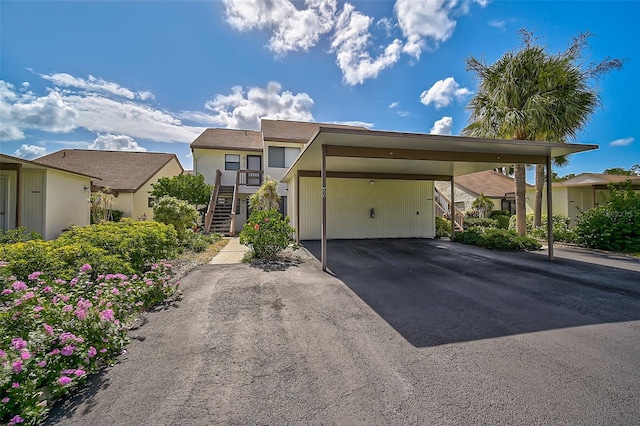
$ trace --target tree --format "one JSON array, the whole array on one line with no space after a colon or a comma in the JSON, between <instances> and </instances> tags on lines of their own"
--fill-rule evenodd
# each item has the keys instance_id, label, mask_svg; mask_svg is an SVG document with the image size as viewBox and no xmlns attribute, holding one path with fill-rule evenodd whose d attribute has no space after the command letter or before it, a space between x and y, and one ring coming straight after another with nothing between
<instances>
[{"instance_id":1,"label":"tree","mask_svg":"<svg viewBox=\"0 0 640 426\"><path fill-rule=\"evenodd\" d=\"M494 204L492 200L488 197L481 193L481 195L474 200L472 204L472 208L478 211L478 217L483 218L488 217L488 214L494 209Z\"/></svg>"},{"instance_id":2,"label":"tree","mask_svg":"<svg viewBox=\"0 0 640 426\"><path fill-rule=\"evenodd\" d=\"M563 176L559 176L557 173L552 171L552 181L555 182L562 182L567 180L576 176L575 174L571 173Z\"/></svg>"},{"instance_id":3,"label":"tree","mask_svg":"<svg viewBox=\"0 0 640 426\"><path fill-rule=\"evenodd\" d=\"M532 33L521 29L522 45L520 51L507 53L491 66L473 57L466 58L467 70L473 71L479 82L478 90L467 107L471 112L470 123L463 131L464 135L470 136L520 140L562 142L575 137L599 104L599 98L596 91L589 83L607 71L622 67L622 60L608 58L597 64L583 67L583 51L587 46L589 32L573 38L567 50L556 54L550 54L544 46L537 45ZM516 202L517 230L520 235L526 234L526 164L515 164L514 171ZM537 165L536 170L536 206L534 216L540 224L542 185L544 178L544 165Z\"/></svg>"},{"instance_id":4,"label":"tree","mask_svg":"<svg viewBox=\"0 0 640 426\"><path fill-rule=\"evenodd\" d=\"M637 164L633 166L628 170L621 167L616 167L603 170L603 174L615 175L634 176L640 175L640 165L638 164Z\"/></svg>"},{"instance_id":5,"label":"tree","mask_svg":"<svg viewBox=\"0 0 640 426\"><path fill-rule=\"evenodd\" d=\"M250 197L250 205L253 210L264 210L277 209L279 206L280 197L277 192L278 181L267 176L265 176L263 183L257 192Z\"/></svg>"},{"instance_id":6,"label":"tree","mask_svg":"<svg viewBox=\"0 0 640 426\"><path fill-rule=\"evenodd\" d=\"M182 174L170 178L166 177L158 179L157 183L152 184L152 190L149 194L159 200L162 196L168 196L183 200L194 205L203 205L208 203L214 186L206 183L203 174Z\"/></svg>"}]
</instances>

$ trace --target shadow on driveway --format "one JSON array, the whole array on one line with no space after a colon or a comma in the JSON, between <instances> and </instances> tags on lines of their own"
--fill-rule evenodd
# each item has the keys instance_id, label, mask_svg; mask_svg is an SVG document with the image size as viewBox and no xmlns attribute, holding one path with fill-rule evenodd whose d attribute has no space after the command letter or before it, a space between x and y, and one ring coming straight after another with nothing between
<instances>
[{"instance_id":1,"label":"shadow on driveway","mask_svg":"<svg viewBox=\"0 0 640 426\"><path fill-rule=\"evenodd\" d=\"M417 347L424 347L571 327L640 320L640 273L617 268L563 259L551 262L537 254L495 252L440 240L408 239L382 240L333 240L328 242L328 268L409 342ZM306 241L301 244L319 259L320 241Z\"/></svg>"}]
</instances>

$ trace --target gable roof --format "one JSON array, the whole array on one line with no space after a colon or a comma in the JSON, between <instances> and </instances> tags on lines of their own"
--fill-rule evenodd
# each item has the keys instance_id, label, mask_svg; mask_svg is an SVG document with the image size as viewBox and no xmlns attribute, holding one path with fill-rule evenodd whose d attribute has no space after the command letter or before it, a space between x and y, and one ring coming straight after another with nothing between
<instances>
[{"instance_id":1,"label":"gable roof","mask_svg":"<svg viewBox=\"0 0 640 426\"><path fill-rule=\"evenodd\" d=\"M33 160L37 163L68 170L83 174L96 176L101 179L93 184L102 187L107 187L120 192L135 192L141 187L169 162L175 160L182 170L180 162L175 154L125 151L79 150L65 149Z\"/></svg>"},{"instance_id":2,"label":"gable roof","mask_svg":"<svg viewBox=\"0 0 640 426\"><path fill-rule=\"evenodd\" d=\"M320 127L326 128L347 129L357 129L366 130L366 127L326 123L279 120L261 119L262 135L265 141L291 142L294 143L306 143L319 131Z\"/></svg>"},{"instance_id":3,"label":"gable roof","mask_svg":"<svg viewBox=\"0 0 640 426\"><path fill-rule=\"evenodd\" d=\"M210 128L205 130L190 145L191 148L206 148L215 149L219 148L252 151L263 151L262 135L260 131L228 129Z\"/></svg>"},{"instance_id":4,"label":"gable roof","mask_svg":"<svg viewBox=\"0 0 640 426\"><path fill-rule=\"evenodd\" d=\"M504 197L506 193L512 193L515 191L514 186L514 179L496 171L492 170L483 171L459 176L455 178L455 184L463 188L468 192L472 192L477 195L483 194L488 197L493 198L499 198ZM528 188L532 186L527 184Z\"/></svg>"},{"instance_id":5,"label":"gable roof","mask_svg":"<svg viewBox=\"0 0 640 426\"><path fill-rule=\"evenodd\" d=\"M599 185L618 184L631 180L633 184L640 184L640 176L615 175L595 173L582 173L564 181L560 182L563 186L584 186Z\"/></svg>"},{"instance_id":6,"label":"gable roof","mask_svg":"<svg viewBox=\"0 0 640 426\"><path fill-rule=\"evenodd\" d=\"M95 174L93 175L77 172L59 167L37 163L37 162L29 160L0 153L0 170L3 170L3 165L11 165L8 167L13 167L13 165L19 164L24 170L25 168L32 169L49 169L80 176L87 178L94 179L100 179Z\"/></svg>"}]
</instances>

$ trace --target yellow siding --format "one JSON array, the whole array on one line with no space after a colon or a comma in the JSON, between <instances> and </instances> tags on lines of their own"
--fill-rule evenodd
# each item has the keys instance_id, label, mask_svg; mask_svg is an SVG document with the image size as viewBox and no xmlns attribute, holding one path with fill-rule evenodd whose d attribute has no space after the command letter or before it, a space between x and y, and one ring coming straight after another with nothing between
<instances>
[{"instance_id":1,"label":"yellow siding","mask_svg":"<svg viewBox=\"0 0 640 426\"><path fill-rule=\"evenodd\" d=\"M240 155L240 167L245 170L247 166L246 155L263 155L260 152L224 150L202 149L193 149L193 156L194 173L201 173L205 178L205 182L211 184L215 184L216 170L222 171L222 185L227 186L231 186L235 185L236 175L236 170L225 171L225 154L229 154ZM263 163L264 165L264 156Z\"/></svg>"},{"instance_id":2,"label":"yellow siding","mask_svg":"<svg viewBox=\"0 0 640 426\"><path fill-rule=\"evenodd\" d=\"M331 239L433 237L435 224L433 198L433 182L418 181L376 180L372 185L369 179L327 179L327 237ZM321 235L321 195L319 178L300 178L300 239L319 239ZM374 208L375 218L370 217L370 208Z\"/></svg>"},{"instance_id":3,"label":"yellow siding","mask_svg":"<svg viewBox=\"0 0 640 426\"><path fill-rule=\"evenodd\" d=\"M181 174L182 169L176 160L171 160L140 188L132 197L132 210L131 217L135 220L146 215L147 220L153 220L153 211L152 207L148 207L148 199L150 196L149 192L153 189L151 184L155 184L160 178L165 177L170 178Z\"/></svg>"}]
</instances>

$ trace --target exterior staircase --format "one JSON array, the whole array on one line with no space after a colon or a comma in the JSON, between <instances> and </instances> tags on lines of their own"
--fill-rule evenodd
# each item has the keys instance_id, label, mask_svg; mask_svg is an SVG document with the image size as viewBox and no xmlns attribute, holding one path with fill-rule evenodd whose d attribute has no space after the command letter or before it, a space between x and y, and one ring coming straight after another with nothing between
<instances>
[{"instance_id":1,"label":"exterior staircase","mask_svg":"<svg viewBox=\"0 0 640 426\"><path fill-rule=\"evenodd\" d=\"M436 188L434 186L435 193L435 197L436 215L451 220L453 216L453 223L456 231L460 232L464 230L464 213L462 212L453 205L449 199Z\"/></svg>"},{"instance_id":2,"label":"exterior staircase","mask_svg":"<svg viewBox=\"0 0 640 426\"><path fill-rule=\"evenodd\" d=\"M224 235L229 235L231 231L232 211L234 203L234 186L220 186L215 204L215 208L213 211L211 222L210 232L218 233Z\"/></svg>"}]
</instances>

